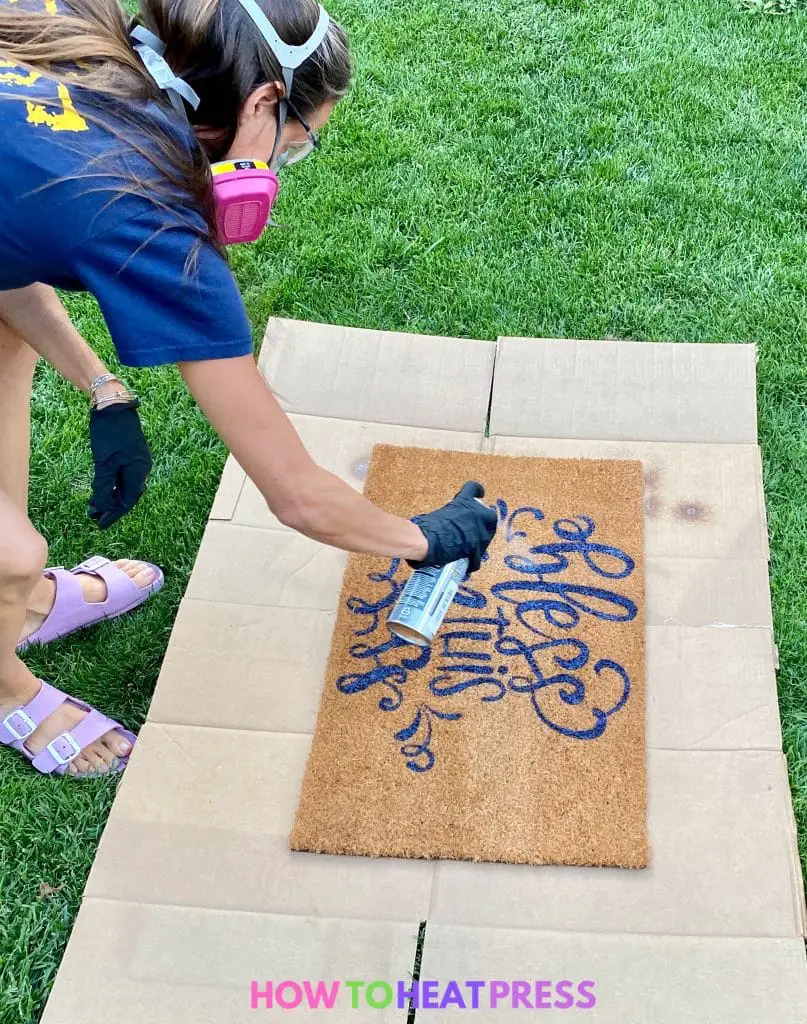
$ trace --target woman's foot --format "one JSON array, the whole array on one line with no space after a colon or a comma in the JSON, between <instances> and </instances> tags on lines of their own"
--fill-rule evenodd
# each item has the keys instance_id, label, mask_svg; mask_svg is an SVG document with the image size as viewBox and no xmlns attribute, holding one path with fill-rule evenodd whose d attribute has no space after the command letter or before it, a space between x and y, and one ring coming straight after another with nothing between
<instances>
[{"instance_id":1,"label":"woman's foot","mask_svg":"<svg viewBox=\"0 0 807 1024\"><path fill-rule=\"evenodd\" d=\"M119 767L119 759L127 757L131 753L132 744L112 728L94 741L81 748L81 753L65 768L65 773L74 776L94 776L116 771ZM48 744L66 732L72 732L90 713L70 703L62 703L38 725L36 729L24 739L25 748L34 756L44 751ZM0 722L8 716L8 725L21 735L25 730L25 723L22 716L12 714L16 708L24 707L38 695L44 685L30 673L20 661L14 689L14 698L0 697Z\"/></svg>"},{"instance_id":2,"label":"woman's foot","mask_svg":"<svg viewBox=\"0 0 807 1024\"><path fill-rule=\"evenodd\" d=\"M36 587L29 601L22 633L17 642L21 643L40 629L53 608L57 591L56 581L49 576L43 575ZM157 580L157 575L151 566L144 562L121 559L113 564L130 578L140 589L145 590ZM75 577L81 587L84 599L87 603L94 604L104 602L108 595L108 588L103 578L98 575L82 572Z\"/></svg>"}]
</instances>

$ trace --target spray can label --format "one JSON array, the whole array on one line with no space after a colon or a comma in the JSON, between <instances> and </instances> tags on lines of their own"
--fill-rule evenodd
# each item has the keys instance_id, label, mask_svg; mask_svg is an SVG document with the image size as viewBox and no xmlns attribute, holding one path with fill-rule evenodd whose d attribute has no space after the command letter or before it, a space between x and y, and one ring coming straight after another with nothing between
<instances>
[{"instance_id":1,"label":"spray can label","mask_svg":"<svg viewBox=\"0 0 807 1024\"><path fill-rule=\"evenodd\" d=\"M391 632L405 640L423 646L428 646L439 628L467 572L469 563L467 559L462 559L440 567L427 567L416 569L406 584L388 620L388 626Z\"/></svg>"}]
</instances>

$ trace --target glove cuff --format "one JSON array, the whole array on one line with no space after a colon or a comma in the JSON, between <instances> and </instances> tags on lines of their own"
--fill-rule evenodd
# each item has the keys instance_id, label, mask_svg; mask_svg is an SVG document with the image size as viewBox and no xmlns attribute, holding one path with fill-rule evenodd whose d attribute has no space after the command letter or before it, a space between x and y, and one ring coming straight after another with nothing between
<instances>
[{"instance_id":1,"label":"glove cuff","mask_svg":"<svg viewBox=\"0 0 807 1024\"><path fill-rule=\"evenodd\" d=\"M96 419L102 415L105 419L112 419L115 412L127 411L131 411L139 409L141 404L139 398L135 397L129 400L112 403L105 406L92 406L90 410L90 419Z\"/></svg>"},{"instance_id":2,"label":"glove cuff","mask_svg":"<svg viewBox=\"0 0 807 1024\"><path fill-rule=\"evenodd\" d=\"M433 548L433 537L432 532L427 524L428 516L417 515L410 518L410 522L418 526L426 538L428 546L426 558L419 561L406 559L407 564L413 569L417 569L425 565L430 564L430 558Z\"/></svg>"}]
</instances>

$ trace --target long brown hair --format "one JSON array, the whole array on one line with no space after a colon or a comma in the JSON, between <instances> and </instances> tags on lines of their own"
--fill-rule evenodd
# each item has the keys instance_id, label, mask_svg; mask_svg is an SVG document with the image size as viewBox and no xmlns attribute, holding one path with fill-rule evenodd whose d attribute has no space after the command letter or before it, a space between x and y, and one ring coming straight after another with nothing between
<instances>
[{"instance_id":1,"label":"long brown hair","mask_svg":"<svg viewBox=\"0 0 807 1024\"><path fill-rule=\"evenodd\" d=\"M67 0L64 13L24 10L17 13L0 12L0 56L51 79L91 92L93 101L81 115L111 131L119 141L143 155L156 170L153 179L127 182L127 189L176 212L177 197L204 215L207 230L203 240L216 244L210 161L220 160L232 144L242 106L253 91L266 82L283 81L282 69L239 0L140 0L139 12L129 20L117 0ZM150 77L130 40L130 32L138 23L159 36L166 46L165 57L172 69L194 89L201 100L197 111L186 108L191 125L206 129L189 148L172 128L149 114L146 101L155 101L171 111L169 100ZM333 22L323 42L295 73L290 100L304 117L325 103L339 100L349 88L351 65L345 33ZM293 46L306 42L316 26L319 12L317 0L257 0L282 39Z\"/></svg>"}]
</instances>

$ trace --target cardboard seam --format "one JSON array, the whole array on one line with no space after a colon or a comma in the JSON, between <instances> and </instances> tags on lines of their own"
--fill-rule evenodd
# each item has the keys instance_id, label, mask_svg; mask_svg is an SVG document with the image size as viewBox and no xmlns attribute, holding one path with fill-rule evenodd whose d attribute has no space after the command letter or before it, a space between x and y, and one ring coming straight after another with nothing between
<instances>
[{"instance_id":1,"label":"cardboard seam","mask_svg":"<svg viewBox=\"0 0 807 1024\"><path fill-rule=\"evenodd\" d=\"M330 416L321 416L308 412L299 412L292 408L284 408L285 413L291 417L305 417L320 420L332 420L338 422L364 423L370 425L380 425L416 429L442 431L449 433L474 434L478 433L483 435L486 427L484 423L473 429L452 427L432 423L412 422L403 422L395 420L381 419L367 419L362 417Z\"/></svg>"},{"instance_id":2,"label":"cardboard seam","mask_svg":"<svg viewBox=\"0 0 807 1024\"><path fill-rule=\"evenodd\" d=\"M429 430L438 432L458 434L478 434L482 439L486 436L483 429L461 429L454 427L431 426L415 423L401 423L384 420L368 420L355 417L321 416L311 413L296 412L287 410L287 414L294 422L294 418L351 423L362 423L371 427L377 425L399 427L403 429L422 430Z\"/></svg>"},{"instance_id":3,"label":"cardboard seam","mask_svg":"<svg viewBox=\"0 0 807 1024\"><path fill-rule=\"evenodd\" d=\"M789 857L792 878L795 924L801 937L807 937L807 898L805 894L805 886L798 843L798 834L789 775L789 767L786 755L782 751L780 759L781 768L783 775L783 798L785 802L785 815L790 827L790 833L788 837Z\"/></svg>"},{"instance_id":4,"label":"cardboard seam","mask_svg":"<svg viewBox=\"0 0 807 1024\"><path fill-rule=\"evenodd\" d=\"M761 521L760 528L762 543L769 563L771 558L770 539L770 532L764 484L764 466L761 446L757 444L758 459L757 472L755 476L755 482L757 493L757 503Z\"/></svg>"},{"instance_id":5,"label":"cardboard seam","mask_svg":"<svg viewBox=\"0 0 807 1024\"><path fill-rule=\"evenodd\" d=\"M309 732L302 732L295 730L286 730L282 731L253 728L247 726L239 727L212 725L201 723L192 723L185 721L170 721L160 717L153 717L149 716L145 722L151 726L184 729L190 729L211 730L217 732L224 732L258 734L270 737L297 737L310 739L313 735L313 729Z\"/></svg>"},{"instance_id":6,"label":"cardboard seam","mask_svg":"<svg viewBox=\"0 0 807 1024\"><path fill-rule=\"evenodd\" d=\"M701 560L722 561L727 560L727 556L701 555L668 555L662 554L656 555L652 554L647 557L654 562L663 561L674 561L689 562L695 560ZM762 555L752 555L754 556L733 557L730 560L738 564L761 563L767 566L769 560Z\"/></svg>"},{"instance_id":7,"label":"cardboard seam","mask_svg":"<svg viewBox=\"0 0 807 1024\"><path fill-rule=\"evenodd\" d=\"M612 932L580 931L571 932L557 929L532 927L520 925L483 925L457 924L435 921L430 918L427 923L435 929L485 933L497 933L526 932L541 936L562 938L571 934L589 937L593 939L629 936L664 940L668 938L685 940L741 942L752 941L763 943L800 942L800 936L715 935L711 934L668 932Z\"/></svg>"},{"instance_id":8,"label":"cardboard seam","mask_svg":"<svg viewBox=\"0 0 807 1024\"><path fill-rule=\"evenodd\" d=\"M484 438L487 439L492 436L490 430L493 407L494 394L496 375L500 352L500 345L501 339L497 338L495 345L488 398L487 409L484 431Z\"/></svg>"},{"instance_id":9,"label":"cardboard seam","mask_svg":"<svg viewBox=\"0 0 807 1024\"><path fill-rule=\"evenodd\" d=\"M648 750L688 754L707 754L721 753L725 754L748 753L765 753L782 754L782 747L759 746L725 747L675 747L663 746L647 743Z\"/></svg>"},{"instance_id":10,"label":"cardboard seam","mask_svg":"<svg viewBox=\"0 0 807 1024\"><path fill-rule=\"evenodd\" d=\"M649 624L648 628L658 629L663 628L676 629L674 628L693 629L761 629L771 631L771 625L732 624L717 622L699 625L686 624L681 621L676 619L668 618L663 623L657 624Z\"/></svg>"},{"instance_id":11,"label":"cardboard seam","mask_svg":"<svg viewBox=\"0 0 807 1024\"><path fill-rule=\"evenodd\" d=\"M244 470L242 470L243 477L238 488L237 493L231 503L232 507L232 512L227 516L217 515L213 515L213 508L218 497L218 493L214 496L214 500L211 506L211 512L208 518L207 522L232 522L233 518L236 514L239 503L248 478Z\"/></svg>"},{"instance_id":12,"label":"cardboard seam","mask_svg":"<svg viewBox=\"0 0 807 1024\"><path fill-rule=\"evenodd\" d=\"M499 434L494 432L489 435L494 439L543 442L551 444L562 440L577 444L612 445L635 445L689 448L728 447L761 451L759 444L755 442L720 442L714 441L646 440L630 438L565 437L540 435ZM599 460L602 456L581 456L587 460ZM546 458L553 458L554 456L535 455L527 457ZM629 460L637 460L637 456L631 456ZM574 458L574 456L561 456L561 458ZM622 461L624 457L620 457L617 461ZM505 455L510 453L496 453Z\"/></svg>"},{"instance_id":13,"label":"cardboard seam","mask_svg":"<svg viewBox=\"0 0 807 1024\"><path fill-rule=\"evenodd\" d=\"M290 732L260 729L238 728L219 726L213 726L184 723L171 723L149 720L147 724L153 727L160 728L164 727L205 731L213 731L221 733L232 733L237 735L243 732L260 734L269 737L291 737L295 736L303 738L310 737L311 733ZM168 736L169 740L173 741L174 737Z\"/></svg>"},{"instance_id":14,"label":"cardboard seam","mask_svg":"<svg viewBox=\"0 0 807 1024\"><path fill-rule=\"evenodd\" d=\"M346 916L321 916L317 914L246 910L242 907L177 903L140 900L91 895L85 895L82 900L82 905L90 902L121 906L138 906L230 915L235 914L266 918L274 918L303 919L317 921L368 923L393 926L400 925L410 926L417 930L421 921L413 921L411 917L391 917L387 918ZM315 857L320 855L290 851L294 857ZM374 858L389 860L403 860L400 858ZM369 860L369 858L352 858L354 859Z\"/></svg>"},{"instance_id":15,"label":"cardboard seam","mask_svg":"<svg viewBox=\"0 0 807 1024\"><path fill-rule=\"evenodd\" d=\"M195 602L225 606L245 607L270 610L275 609L288 611L294 610L295 606L276 604L242 602L229 599L225 601L218 598L204 598L192 595L186 593L181 603L190 602ZM312 612L325 613L335 616L339 609L331 607L326 609L299 607L295 610L305 613ZM746 628L769 628L767 627L742 627ZM256 527L252 529L259 530L263 528ZM166 655L170 653L170 644ZM285 531L273 531L279 533Z\"/></svg>"},{"instance_id":16,"label":"cardboard seam","mask_svg":"<svg viewBox=\"0 0 807 1024\"><path fill-rule=\"evenodd\" d=\"M693 447L709 446L716 447L749 447L757 445L755 441L731 439L685 440L672 436L665 439L638 437L597 437L570 435L547 435L503 433L494 432L489 436L528 440L567 441L585 443L591 442L605 444L638 444L679 445Z\"/></svg>"},{"instance_id":17,"label":"cardboard seam","mask_svg":"<svg viewBox=\"0 0 807 1024\"><path fill-rule=\"evenodd\" d=\"M803 944L803 937L800 933L784 934L760 934L756 933L734 934L692 932L688 933L661 931L656 932L642 931L599 931L568 929L564 931L543 929L515 924L506 926L469 924L456 921L436 920L429 918L427 924L436 928L465 930L481 932L522 932L564 937L572 936L588 936L594 938L621 938L627 936L640 938L661 939L671 938L684 940L737 941L779 942L784 941L794 941ZM592 870L624 871L628 872L635 869L606 868ZM529 867L525 865L503 865L507 867ZM453 863L473 863L471 862L449 862ZM541 870L539 865L535 870Z\"/></svg>"},{"instance_id":18,"label":"cardboard seam","mask_svg":"<svg viewBox=\"0 0 807 1024\"><path fill-rule=\"evenodd\" d=\"M230 598L226 601L222 601L216 597L205 598L195 594L188 594L189 599L210 604L227 604L241 607L264 608L282 608L286 610L293 609L298 610L301 614L313 612L332 612L335 610L331 607L321 607L305 605L299 605L256 604L246 601L238 601ZM253 527L250 529L263 530L259 527ZM280 533L284 531L272 531Z\"/></svg>"},{"instance_id":19,"label":"cardboard seam","mask_svg":"<svg viewBox=\"0 0 807 1024\"><path fill-rule=\"evenodd\" d=\"M225 520L212 520L212 522L218 523L229 524L233 527L242 529L259 531L263 533L287 534L290 529L274 526L275 525L259 526L239 521L235 522L232 518ZM305 536L295 531L291 531L298 536ZM233 515L237 514L238 509L237 505ZM326 548L329 545L321 545Z\"/></svg>"},{"instance_id":20,"label":"cardboard seam","mask_svg":"<svg viewBox=\"0 0 807 1024\"><path fill-rule=\"evenodd\" d=\"M661 554L647 553L647 558L651 560L659 560L664 559L690 562L699 561L711 561L739 563L757 561L769 564L769 559L762 553L755 555L750 555L738 557L729 553L725 554L702 554L698 553L688 554ZM762 545L763 553L766 546Z\"/></svg>"},{"instance_id":21,"label":"cardboard seam","mask_svg":"<svg viewBox=\"0 0 807 1024\"><path fill-rule=\"evenodd\" d=\"M295 914L278 912L198 906L179 903L158 903L148 900L130 900L90 895L85 895L80 902L112 906L126 906L137 905L159 909L170 908L220 915L228 915L235 914L260 918L286 918L295 919L301 917L307 917L312 920L327 922L352 922L362 924L370 922L383 925L388 924L402 924L411 925L417 932L420 922L411 919L393 920L385 918L373 918Z\"/></svg>"},{"instance_id":22,"label":"cardboard seam","mask_svg":"<svg viewBox=\"0 0 807 1024\"><path fill-rule=\"evenodd\" d=\"M427 925L442 928L450 928L480 932L521 932L554 936L589 936L594 938L627 936L655 939L673 938L677 939L708 940L717 942L734 940L773 941L790 941L803 942L803 934L796 932L789 934L740 934L631 931L607 931L542 929L516 924L506 926L496 925L478 925L432 919L431 911L426 919ZM326 921L386 924L404 924L418 928L420 923L408 918L392 918L329 916L325 917L312 914L249 910L238 907L207 906L192 904L138 900L92 895L84 895L81 902L123 906L138 906L173 909L226 915L235 914L264 918L304 918L319 921ZM405 858L375 858L390 861L405 861ZM320 855L316 854L292 853L299 857ZM350 857L351 860L368 860L366 857ZM469 862L446 862L451 863L473 863Z\"/></svg>"}]
</instances>

